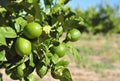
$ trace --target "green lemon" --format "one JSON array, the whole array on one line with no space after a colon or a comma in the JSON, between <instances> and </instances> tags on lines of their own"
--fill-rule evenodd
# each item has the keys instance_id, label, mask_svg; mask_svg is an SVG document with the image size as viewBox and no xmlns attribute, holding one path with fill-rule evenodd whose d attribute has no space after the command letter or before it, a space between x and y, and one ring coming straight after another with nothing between
<instances>
[{"instance_id":1,"label":"green lemon","mask_svg":"<svg viewBox=\"0 0 120 81\"><path fill-rule=\"evenodd\" d=\"M30 22L32 23L28 23L28 25L24 27L23 32L23 33L27 38L32 39L39 37L42 33L42 28L40 24L35 22Z\"/></svg>"},{"instance_id":2,"label":"green lemon","mask_svg":"<svg viewBox=\"0 0 120 81\"><path fill-rule=\"evenodd\" d=\"M79 30L74 28L75 29L70 30L67 35L67 39L73 42L79 40L81 36L81 34Z\"/></svg>"},{"instance_id":3,"label":"green lemon","mask_svg":"<svg viewBox=\"0 0 120 81\"><path fill-rule=\"evenodd\" d=\"M24 38L21 37L17 38L17 39L15 43L15 49L18 55L22 57L26 55L29 55L31 52L32 46L30 41Z\"/></svg>"},{"instance_id":4,"label":"green lemon","mask_svg":"<svg viewBox=\"0 0 120 81\"><path fill-rule=\"evenodd\" d=\"M54 46L53 49L54 53L58 55L59 57L63 57L64 56L66 52L66 48L64 44L59 44L58 46Z\"/></svg>"}]
</instances>

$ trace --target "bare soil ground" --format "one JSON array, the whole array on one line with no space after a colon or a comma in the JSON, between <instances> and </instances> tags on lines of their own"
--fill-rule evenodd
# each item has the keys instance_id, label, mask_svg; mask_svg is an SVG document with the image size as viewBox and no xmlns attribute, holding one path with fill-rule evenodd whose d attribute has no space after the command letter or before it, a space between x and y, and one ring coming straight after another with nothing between
<instances>
[{"instance_id":1,"label":"bare soil ground","mask_svg":"<svg viewBox=\"0 0 120 81\"><path fill-rule=\"evenodd\" d=\"M73 81L120 81L120 49L120 35L114 35L104 36L102 35L88 36L88 34L83 34L81 40L75 43L73 43L77 48L79 52L80 55L82 56L80 65L77 67L75 62L73 58L66 56L66 57L70 62L68 69L69 68L72 75ZM56 80L51 77L51 76L49 72L43 79L41 79L35 74L36 77L38 81L58 81L60 80ZM12 80L4 73L4 69L0 69L0 73L2 73L3 79L3 81L14 81L16 80Z\"/></svg>"}]
</instances>

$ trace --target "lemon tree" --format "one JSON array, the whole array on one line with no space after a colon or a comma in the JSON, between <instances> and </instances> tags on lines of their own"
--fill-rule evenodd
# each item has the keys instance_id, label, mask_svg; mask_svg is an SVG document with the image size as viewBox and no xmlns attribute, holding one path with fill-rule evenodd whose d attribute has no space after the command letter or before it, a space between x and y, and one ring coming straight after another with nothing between
<instances>
[{"instance_id":1,"label":"lemon tree","mask_svg":"<svg viewBox=\"0 0 120 81\"><path fill-rule=\"evenodd\" d=\"M0 0L0 69L4 68L6 73L10 78L14 80L27 81L35 81L34 74L33 75L34 70L42 79L49 72L50 72L52 77L61 81L73 81L69 70L67 67L69 63L69 61L61 58L67 54L67 51L71 51L71 53L75 58L77 62L80 62L80 58L78 53L77 51L71 43L72 40L72 42L77 41L80 37L80 33L81 32L76 29L72 30L73 28L77 28L80 24L82 22L83 22L81 17L78 18L73 10L65 5L70 1L68 0L55 0L57 1L51 0L43 0L43 2L40 1L42 0ZM67 33L65 37L63 37L63 33ZM0 76L0 80L2 80L2 76ZM62 38L63 40L60 39Z\"/></svg>"}]
</instances>

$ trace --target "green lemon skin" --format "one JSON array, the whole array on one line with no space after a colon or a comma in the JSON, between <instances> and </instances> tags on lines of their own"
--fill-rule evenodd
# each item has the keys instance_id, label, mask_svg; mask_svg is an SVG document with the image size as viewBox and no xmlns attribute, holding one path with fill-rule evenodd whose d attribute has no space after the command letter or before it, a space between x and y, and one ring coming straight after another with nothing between
<instances>
[{"instance_id":1,"label":"green lemon skin","mask_svg":"<svg viewBox=\"0 0 120 81\"><path fill-rule=\"evenodd\" d=\"M66 52L66 48L64 44L59 44L58 46L54 46L53 49L54 53L58 55L59 57L63 57L64 56Z\"/></svg>"},{"instance_id":2,"label":"green lemon skin","mask_svg":"<svg viewBox=\"0 0 120 81\"><path fill-rule=\"evenodd\" d=\"M20 65L19 65L16 70L16 74L19 78L24 77L24 73L25 75L24 70L26 67L25 63L24 63Z\"/></svg>"},{"instance_id":3,"label":"green lemon skin","mask_svg":"<svg viewBox=\"0 0 120 81\"><path fill-rule=\"evenodd\" d=\"M69 40L73 42L78 41L80 39L81 35L80 31L79 30L74 28L75 29L70 30L67 35L68 40Z\"/></svg>"},{"instance_id":4,"label":"green lemon skin","mask_svg":"<svg viewBox=\"0 0 120 81\"><path fill-rule=\"evenodd\" d=\"M42 29L41 25L35 22L30 22L32 23L28 23L27 26L25 26L23 30L23 34L28 38L30 39L34 39L38 37L42 34Z\"/></svg>"},{"instance_id":5,"label":"green lemon skin","mask_svg":"<svg viewBox=\"0 0 120 81\"><path fill-rule=\"evenodd\" d=\"M18 38L17 39L15 43L15 49L17 54L22 57L26 55L29 55L31 53L32 47L31 42L28 40L24 38L20 37Z\"/></svg>"}]
</instances>

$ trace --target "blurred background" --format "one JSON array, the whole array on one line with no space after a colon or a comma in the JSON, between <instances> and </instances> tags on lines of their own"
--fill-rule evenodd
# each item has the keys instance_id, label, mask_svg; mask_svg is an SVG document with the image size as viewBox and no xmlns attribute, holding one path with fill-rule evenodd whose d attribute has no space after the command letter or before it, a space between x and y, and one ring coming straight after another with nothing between
<instances>
[{"instance_id":1,"label":"blurred background","mask_svg":"<svg viewBox=\"0 0 120 81\"><path fill-rule=\"evenodd\" d=\"M119 25L120 17L120 4L119 6L120 0L91 0L93 1L89 0L86 0L82 1L78 0L74 1L75 0L71 0L68 4L77 14L79 18L81 16L83 18L84 24L80 27L78 28L82 31L84 31L92 33L118 33L120 32L120 23Z\"/></svg>"},{"instance_id":2,"label":"blurred background","mask_svg":"<svg viewBox=\"0 0 120 81\"><path fill-rule=\"evenodd\" d=\"M72 0L66 5L69 6L70 6L77 15L78 17L82 17L84 23L83 23L78 27L77 27L82 33L82 35L81 40L74 44L79 52L81 58L79 68L70 67L72 68L70 69L74 68L73 73L74 76L73 77L75 81L120 81L120 40L120 0ZM73 64L72 62L71 65Z\"/></svg>"},{"instance_id":3,"label":"blurred background","mask_svg":"<svg viewBox=\"0 0 120 81\"><path fill-rule=\"evenodd\" d=\"M82 17L84 23L83 23L78 27L77 27L82 33L82 35L81 40L74 44L79 52L81 58L80 63L78 68L73 67L73 63L71 63L71 68L74 80L75 81L120 81L120 40L120 0L72 0L66 5L69 6L74 10L72 11L76 12L78 17ZM73 69L75 70L72 70Z\"/></svg>"},{"instance_id":4,"label":"blurred background","mask_svg":"<svg viewBox=\"0 0 120 81\"><path fill-rule=\"evenodd\" d=\"M116 5L119 5L120 1L120 0L91 0L93 1L89 0L72 0L66 5L70 5L74 10L76 7L82 8L80 9L85 10L89 7L94 6L96 7L98 5L103 4L107 2L108 3L113 7Z\"/></svg>"}]
</instances>

